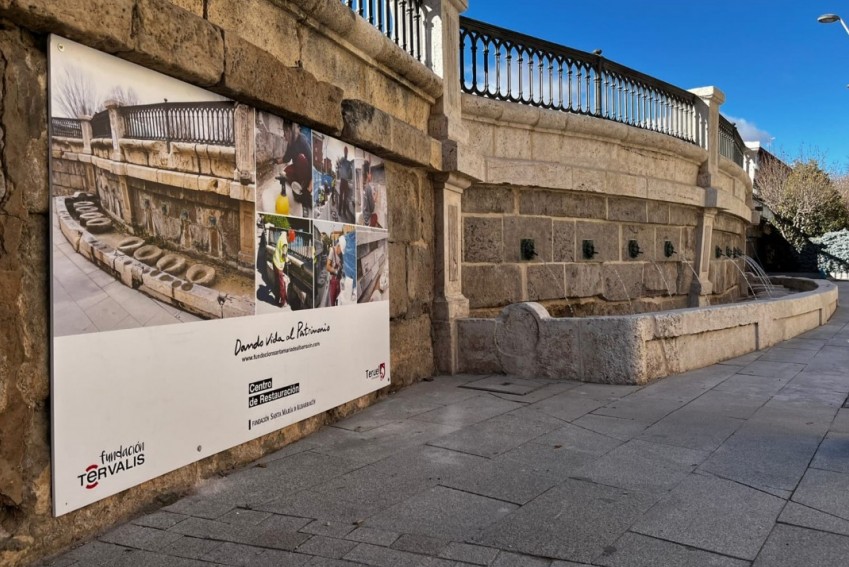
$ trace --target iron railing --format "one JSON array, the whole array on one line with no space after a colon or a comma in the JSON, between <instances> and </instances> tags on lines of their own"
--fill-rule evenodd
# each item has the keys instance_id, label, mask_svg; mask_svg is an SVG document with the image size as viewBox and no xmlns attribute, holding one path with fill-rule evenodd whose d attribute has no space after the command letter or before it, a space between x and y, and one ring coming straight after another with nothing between
<instances>
[{"instance_id":1,"label":"iron railing","mask_svg":"<svg viewBox=\"0 0 849 567\"><path fill-rule=\"evenodd\" d=\"M598 53L587 53L466 18L460 18L460 56L462 91L491 98L598 117L670 135L686 141L704 146L705 119L696 109L697 95L604 58Z\"/></svg>"},{"instance_id":2,"label":"iron railing","mask_svg":"<svg viewBox=\"0 0 849 567\"><path fill-rule=\"evenodd\" d=\"M421 62L424 56L423 49L426 43L424 30L425 26L423 4L423 0L341 0L344 4L357 14L365 19L417 60Z\"/></svg>"},{"instance_id":3,"label":"iron railing","mask_svg":"<svg viewBox=\"0 0 849 567\"><path fill-rule=\"evenodd\" d=\"M94 114L91 120L92 132L92 138L107 138L111 139L112 135L111 124L108 110L105 110Z\"/></svg>"},{"instance_id":4,"label":"iron railing","mask_svg":"<svg viewBox=\"0 0 849 567\"><path fill-rule=\"evenodd\" d=\"M726 118L720 114L719 119L719 154L732 160L741 167L744 167L745 145L735 125Z\"/></svg>"},{"instance_id":5,"label":"iron railing","mask_svg":"<svg viewBox=\"0 0 849 567\"><path fill-rule=\"evenodd\" d=\"M183 142L230 146L235 146L234 115L235 103L230 101L220 102L193 102L163 103L123 107L119 110L125 124L125 136L132 139L153 140L160 140L168 142Z\"/></svg>"},{"instance_id":6,"label":"iron railing","mask_svg":"<svg viewBox=\"0 0 849 567\"><path fill-rule=\"evenodd\" d=\"M52 136L82 139L83 135L82 134L81 121L78 119L51 117Z\"/></svg>"}]
</instances>

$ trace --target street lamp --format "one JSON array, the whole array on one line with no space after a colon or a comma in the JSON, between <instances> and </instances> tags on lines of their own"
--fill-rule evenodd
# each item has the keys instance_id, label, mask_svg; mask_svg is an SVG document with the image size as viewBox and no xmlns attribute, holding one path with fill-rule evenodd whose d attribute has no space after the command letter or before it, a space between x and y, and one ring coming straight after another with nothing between
<instances>
[{"instance_id":1,"label":"street lamp","mask_svg":"<svg viewBox=\"0 0 849 567\"><path fill-rule=\"evenodd\" d=\"M825 14L818 17L817 20L819 23L828 24L836 22L840 22L847 34L849 34L849 28L843 20L836 14Z\"/></svg>"}]
</instances>

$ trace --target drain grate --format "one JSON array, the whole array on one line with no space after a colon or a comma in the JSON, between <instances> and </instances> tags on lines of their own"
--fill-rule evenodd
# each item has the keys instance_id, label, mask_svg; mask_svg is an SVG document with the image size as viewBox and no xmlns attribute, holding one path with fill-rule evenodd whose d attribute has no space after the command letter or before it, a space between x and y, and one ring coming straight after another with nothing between
<instances>
[{"instance_id":1,"label":"drain grate","mask_svg":"<svg viewBox=\"0 0 849 567\"><path fill-rule=\"evenodd\" d=\"M502 393L522 396L530 393L546 385L547 383L507 376L491 376L460 386L462 388L498 393Z\"/></svg>"}]
</instances>

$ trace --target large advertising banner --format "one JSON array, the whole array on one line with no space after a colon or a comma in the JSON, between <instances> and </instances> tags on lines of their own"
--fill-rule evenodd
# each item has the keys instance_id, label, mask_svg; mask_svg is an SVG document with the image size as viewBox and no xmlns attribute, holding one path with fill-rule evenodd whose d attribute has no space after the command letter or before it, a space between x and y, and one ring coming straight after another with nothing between
<instances>
[{"instance_id":1,"label":"large advertising banner","mask_svg":"<svg viewBox=\"0 0 849 567\"><path fill-rule=\"evenodd\" d=\"M389 291L386 180L383 160L360 149L281 117L269 114L53 35L50 40L52 377L51 381L54 513L59 516L211 455L345 403L389 384Z\"/></svg>"}]
</instances>

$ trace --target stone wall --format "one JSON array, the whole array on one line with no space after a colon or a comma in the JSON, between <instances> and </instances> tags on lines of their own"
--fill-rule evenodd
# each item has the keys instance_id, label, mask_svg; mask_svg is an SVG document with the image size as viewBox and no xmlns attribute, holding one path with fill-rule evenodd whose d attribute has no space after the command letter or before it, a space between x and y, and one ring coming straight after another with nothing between
<instances>
[{"instance_id":1,"label":"stone wall","mask_svg":"<svg viewBox=\"0 0 849 567\"><path fill-rule=\"evenodd\" d=\"M359 20L337 0L284 1L164 0L0 0L0 74L3 96L0 100L0 415L0 565L24 565L61 550L149 507L171 501L206 478L260 457L374 401L386 392L373 394L163 476L60 518L52 518L50 479L49 257L46 33L55 33L305 124L385 158L390 211L391 369L395 389L430 375L434 372L431 319L434 290L434 197L430 173L441 164L441 145L427 134L428 116L442 86L439 78ZM69 190L75 189L83 165L58 161L53 175ZM108 144L91 144L101 160L109 158Z\"/></svg>"},{"instance_id":2,"label":"stone wall","mask_svg":"<svg viewBox=\"0 0 849 567\"><path fill-rule=\"evenodd\" d=\"M707 187L700 179L711 155L700 147L667 136L603 120L463 95L463 123L469 131L467 151L480 158L470 161L479 180L463 193L463 292L474 315L495 317L503 306L520 301L539 301L554 315L569 316L623 314L687 306L696 278L714 283L704 302L728 301L740 295L740 269L731 258L711 256L709 266L698 267L700 232L705 232L714 245L744 249L746 227L751 216L751 187L742 169L724 158ZM520 254L524 240L532 240L536 255L528 259ZM715 215L712 227L704 223L705 210Z\"/></svg>"}]
</instances>

